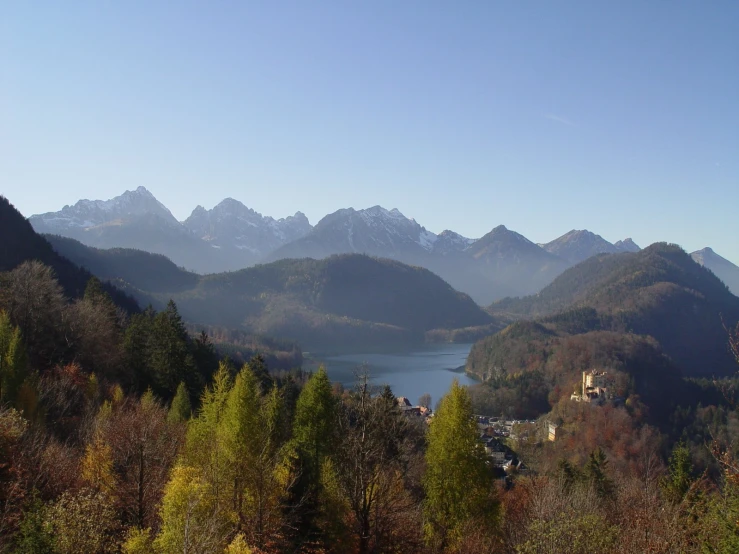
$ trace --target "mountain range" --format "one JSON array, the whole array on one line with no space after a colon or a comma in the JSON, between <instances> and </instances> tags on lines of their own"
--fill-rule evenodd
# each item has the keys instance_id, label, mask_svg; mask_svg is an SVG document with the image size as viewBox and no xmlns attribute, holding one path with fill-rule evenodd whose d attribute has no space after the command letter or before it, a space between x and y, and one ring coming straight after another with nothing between
<instances>
[{"instance_id":1,"label":"mountain range","mask_svg":"<svg viewBox=\"0 0 739 554\"><path fill-rule=\"evenodd\" d=\"M264 216L229 197L208 211L200 205L182 223L143 186L110 200L82 200L59 211L30 216L29 220L37 232L73 238L86 245L98 248L132 248L166 256L175 264L201 274L238 270L257 264L292 258L322 259L336 254L357 253L395 260L429 269L482 305L504 298L536 293L569 267L600 253L638 252L640 248L630 239L611 243L588 230L573 230L547 244L536 244L501 224L479 239L467 238L451 230L435 234L396 209L388 210L380 206L358 210L346 208L327 215L313 227L302 212L280 220ZM705 255L705 266L715 271L735 292L739 291L736 281L739 268L717 255Z\"/></svg>"}]
</instances>

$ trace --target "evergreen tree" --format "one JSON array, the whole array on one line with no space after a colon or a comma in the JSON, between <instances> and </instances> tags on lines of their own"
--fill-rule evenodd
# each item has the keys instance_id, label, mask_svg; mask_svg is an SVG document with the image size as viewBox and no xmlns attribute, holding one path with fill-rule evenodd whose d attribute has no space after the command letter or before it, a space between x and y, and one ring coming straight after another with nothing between
<instances>
[{"instance_id":1,"label":"evergreen tree","mask_svg":"<svg viewBox=\"0 0 739 554\"><path fill-rule=\"evenodd\" d=\"M332 386L325 369L322 365L318 370L309 380L298 398L293 427L293 435L297 448L304 462L306 472L315 482L321 466L326 458L331 454L335 441L334 433L337 413L337 403L332 392Z\"/></svg>"},{"instance_id":2,"label":"evergreen tree","mask_svg":"<svg viewBox=\"0 0 739 554\"><path fill-rule=\"evenodd\" d=\"M131 372L135 388L139 391L143 391L153 383L150 367L150 344L153 332L153 324L155 313L150 305L143 313L135 314L130 318L124 337L124 358L127 366Z\"/></svg>"},{"instance_id":3,"label":"evergreen tree","mask_svg":"<svg viewBox=\"0 0 739 554\"><path fill-rule=\"evenodd\" d=\"M425 493L424 512L426 520L424 530L427 542L431 545L442 548L452 545L459 540L465 527L473 522L483 526L492 524L497 520L498 504L494 497L492 476L487 467L484 451L477 438L477 429L473 416L470 398L466 390L455 379L448 394L442 398L428 433L426 459L427 466L423 479Z\"/></svg>"},{"instance_id":4,"label":"evergreen tree","mask_svg":"<svg viewBox=\"0 0 739 554\"><path fill-rule=\"evenodd\" d=\"M298 397L293 423L293 438L292 445L297 455L300 468L298 481L292 489L292 504L300 507L295 515L298 521L299 535L302 540L315 540L319 531L317 527L317 519L322 505L320 498L322 489L333 479L333 475L326 475L326 469L331 467L331 455L336 445L337 401L333 395L331 383L322 365L316 373L311 376Z\"/></svg>"},{"instance_id":5,"label":"evergreen tree","mask_svg":"<svg viewBox=\"0 0 739 554\"><path fill-rule=\"evenodd\" d=\"M692 474L693 468L689 449L683 442L679 442L675 447L670 457L668 470L668 474L662 479L660 483L662 491L666 499L673 503L677 503L681 502L687 493L693 481Z\"/></svg>"},{"instance_id":6,"label":"evergreen tree","mask_svg":"<svg viewBox=\"0 0 739 554\"><path fill-rule=\"evenodd\" d=\"M191 390L198 390L201 385L193 357L190 351L190 339L174 302L170 300L165 310L157 314L153 319L152 335L150 339L150 367L155 390L160 397L169 398L173 396L179 383L183 380Z\"/></svg>"},{"instance_id":7,"label":"evergreen tree","mask_svg":"<svg viewBox=\"0 0 739 554\"><path fill-rule=\"evenodd\" d=\"M167 420L173 423L189 421L192 411L189 394L186 387L185 383L181 382L178 387L170 408Z\"/></svg>"},{"instance_id":8,"label":"evergreen tree","mask_svg":"<svg viewBox=\"0 0 739 554\"><path fill-rule=\"evenodd\" d=\"M594 489L599 498L606 499L612 498L614 493L614 485L606 473L608 463L606 455L600 447L599 447L589 455L589 459L584 468L584 476Z\"/></svg>"},{"instance_id":9,"label":"evergreen tree","mask_svg":"<svg viewBox=\"0 0 739 554\"><path fill-rule=\"evenodd\" d=\"M0 405L14 401L19 388L26 376L26 354L21 335L20 328L12 325L9 314L4 311L0 311Z\"/></svg>"}]
</instances>

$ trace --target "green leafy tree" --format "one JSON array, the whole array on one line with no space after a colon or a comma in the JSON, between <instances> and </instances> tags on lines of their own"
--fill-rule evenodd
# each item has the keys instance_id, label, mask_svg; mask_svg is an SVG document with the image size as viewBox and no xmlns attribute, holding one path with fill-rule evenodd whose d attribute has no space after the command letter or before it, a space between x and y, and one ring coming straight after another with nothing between
<instances>
[{"instance_id":1,"label":"green leafy tree","mask_svg":"<svg viewBox=\"0 0 739 554\"><path fill-rule=\"evenodd\" d=\"M477 430L473 415L470 398L466 390L455 379L448 394L442 398L428 433L428 446L426 454L426 471L422 481L426 497L423 505L425 518L424 532L428 544L443 548L458 542L466 526L472 523L483 526L491 526L496 523L498 514L498 503L492 492L494 488L491 474L486 464L485 453L477 438Z\"/></svg>"},{"instance_id":2,"label":"green leafy tree","mask_svg":"<svg viewBox=\"0 0 739 554\"><path fill-rule=\"evenodd\" d=\"M14 554L53 554L54 550L54 539L51 528L46 522L46 515L48 509L38 497L34 497L23 517L16 540Z\"/></svg>"}]
</instances>

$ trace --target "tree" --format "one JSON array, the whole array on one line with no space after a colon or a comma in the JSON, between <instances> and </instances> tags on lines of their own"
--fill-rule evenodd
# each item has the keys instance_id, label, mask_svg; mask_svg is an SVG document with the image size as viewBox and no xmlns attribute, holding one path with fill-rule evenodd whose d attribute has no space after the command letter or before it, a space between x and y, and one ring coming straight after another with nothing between
<instances>
[{"instance_id":1,"label":"tree","mask_svg":"<svg viewBox=\"0 0 739 554\"><path fill-rule=\"evenodd\" d=\"M116 505L124 523L141 528L155 528L158 523L156 511L162 497L164 487L183 441L184 428L180 425L167 422L167 410L150 393L146 393L138 400L131 398L113 407L109 416L99 423L101 435L110 448L111 459L116 470Z\"/></svg>"},{"instance_id":2,"label":"tree","mask_svg":"<svg viewBox=\"0 0 739 554\"><path fill-rule=\"evenodd\" d=\"M81 552L92 552L102 554L118 552L117 548L119 528L114 507L111 498L104 493L93 491L89 489L83 489L77 493L65 492L51 507L48 514L48 521L52 526L55 539L55 552L59 554L77 554Z\"/></svg>"},{"instance_id":3,"label":"tree","mask_svg":"<svg viewBox=\"0 0 739 554\"><path fill-rule=\"evenodd\" d=\"M428 433L427 464L423 485L426 496L423 507L426 520L424 530L427 543L443 548L456 543L460 538L465 527L474 521L478 526L491 526L497 521L498 503L494 495L492 476L487 466L484 451L477 438L477 431L469 396L455 379L448 394L442 398Z\"/></svg>"},{"instance_id":4,"label":"tree","mask_svg":"<svg viewBox=\"0 0 739 554\"><path fill-rule=\"evenodd\" d=\"M168 421L172 423L185 422L190 418L192 411L189 394L186 387L185 383L181 382L178 387L176 393L169 410L168 417L167 415Z\"/></svg>"},{"instance_id":5,"label":"tree","mask_svg":"<svg viewBox=\"0 0 739 554\"><path fill-rule=\"evenodd\" d=\"M142 392L154 382L149 368L150 350L150 340L153 332L154 310L149 306L144 312L132 315L126 328L123 343L125 365L129 368L135 389Z\"/></svg>"},{"instance_id":6,"label":"tree","mask_svg":"<svg viewBox=\"0 0 739 554\"><path fill-rule=\"evenodd\" d=\"M21 332L19 327L12 325L9 314L4 311L0 311L0 406L6 402L13 402L20 387L26 375L26 360L24 344L21 338Z\"/></svg>"},{"instance_id":7,"label":"tree","mask_svg":"<svg viewBox=\"0 0 739 554\"><path fill-rule=\"evenodd\" d=\"M53 554L54 550L54 538L51 532L50 526L46 523L47 508L39 498L35 496L24 514L16 540L14 554Z\"/></svg>"},{"instance_id":8,"label":"tree","mask_svg":"<svg viewBox=\"0 0 739 554\"><path fill-rule=\"evenodd\" d=\"M584 468L584 474L586 479L594 489L599 498L604 499L612 498L614 494L614 485L606 473L608 462L606 455L600 447L599 447L589 455L589 459Z\"/></svg>"},{"instance_id":9,"label":"tree","mask_svg":"<svg viewBox=\"0 0 739 554\"><path fill-rule=\"evenodd\" d=\"M336 444L337 403L332 391L332 386L325 369L321 366L316 373L311 376L298 397L293 424L293 435L292 446L297 454L299 465L299 474L298 481L292 491L291 504L298 507L295 515L298 520L299 533L303 540L313 540L320 534L317 528L317 519L321 508L320 495L326 481L323 474Z\"/></svg>"},{"instance_id":10,"label":"tree","mask_svg":"<svg viewBox=\"0 0 739 554\"><path fill-rule=\"evenodd\" d=\"M212 493L212 489L201 469L187 466L176 466L172 473L172 477L166 486L161 509L161 530L154 542L154 551L164 554L207 554L223 551L232 527L227 514L223 513L224 507Z\"/></svg>"},{"instance_id":11,"label":"tree","mask_svg":"<svg viewBox=\"0 0 739 554\"><path fill-rule=\"evenodd\" d=\"M37 261L29 261L23 263L13 270L2 275L0 286L0 308L7 311L13 323L20 327L22 335L27 347L32 367L41 369L63 360L69 346L64 334L68 324L65 319L66 301L61 287L57 281L53 270Z\"/></svg>"},{"instance_id":12,"label":"tree","mask_svg":"<svg viewBox=\"0 0 739 554\"><path fill-rule=\"evenodd\" d=\"M124 380L129 384L133 383L132 375L123 375L123 332L118 309L97 278L89 279L83 298L76 301L67 310L67 318L70 330L71 346L78 361L89 371L94 371L111 380Z\"/></svg>"},{"instance_id":13,"label":"tree","mask_svg":"<svg viewBox=\"0 0 739 554\"><path fill-rule=\"evenodd\" d=\"M418 405L426 408L430 408L432 404L432 398L430 394L429 393L425 393L420 396L418 401Z\"/></svg>"},{"instance_id":14,"label":"tree","mask_svg":"<svg viewBox=\"0 0 739 554\"><path fill-rule=\"evenodd\" d=\"M401 518L411 512L415 503L404 485L406 470L407 448L406 439L408 422L399 409L392 391L387 387L379 394L372 394L368 373L362 373L359 378L357 386L346 402L342 404L338 420L339 440L335 455L336 489L348 507L350 526L359 554L387 550L395 546L406 546L395 540L394 535L402 530L396 528Z\"/></svg>"},{"instance_id":15,"label":"tree","mask_svg":"<svg viewBox=\"0 0 739 554\"><path fill-rule=\"evenodd\" d=\"M680 442L675 446L669 460L668 470L668 474L661 480L660 484L663 494L667 500L673 503L680 503L688 492L693 481L692 474L693 468L689 449L684 442Z\"/></svg>"},{"instance_id":16,"label":"tree","mask_svg":"<svg viewBox=\"0 0 739 554\"><path fill-rule=\"evenodd\" d=\"M149 350L150 354L149 363L152 374L154 389L161 398L172 398L180 382L184 381L190 390L199 390L202 384L197 373L194 360L190 350L190 339L174 302L170 299L165 310L157 314L153 319Z\"/></svg>"},{"instance_id":17,"label":"tree","mask_svg":"<svg viewBox=\"0 0 739 554\"><path fill-rule=\"evenodd\" d=\"M294 420L293 435L297 449L305 465L305 472L317 483L317 475L324 460L331 454L335 441L335 430L337 411L337 403L332 393L332 386L325 369L322 365L318 370L309 380L298 398Z\"/></svg>"}]
</instances>

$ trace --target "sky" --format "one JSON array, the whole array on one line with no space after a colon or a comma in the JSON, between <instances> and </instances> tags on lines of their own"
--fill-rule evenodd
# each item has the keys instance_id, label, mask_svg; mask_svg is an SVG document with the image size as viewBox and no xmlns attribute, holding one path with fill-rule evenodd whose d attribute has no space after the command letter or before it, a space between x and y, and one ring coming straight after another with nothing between
<instances>
[{"instance_id":1,"label":"sky","mask_svg":"<svg viewBox=\"0 0 739 554\"><path fill-rule=\"evenodd\" d=\"M588 229L611 241L632 237L641 247L657 241L675 242L690 251L709 246L736 264L739 257L739 1L588 1L538 2L402 0L342 1L223 1L27 2L10 0L0 3L0 190L25 216L59 209L82 198L107 199L144 185L181 220L198 204L208 208L231 196L263 214L281 218L301 210L312 223L340 208L394 207L436 233L449 229L477 238L501 223L536 242L547 242L572 229Z\"/></svg>"}]
</instances>

